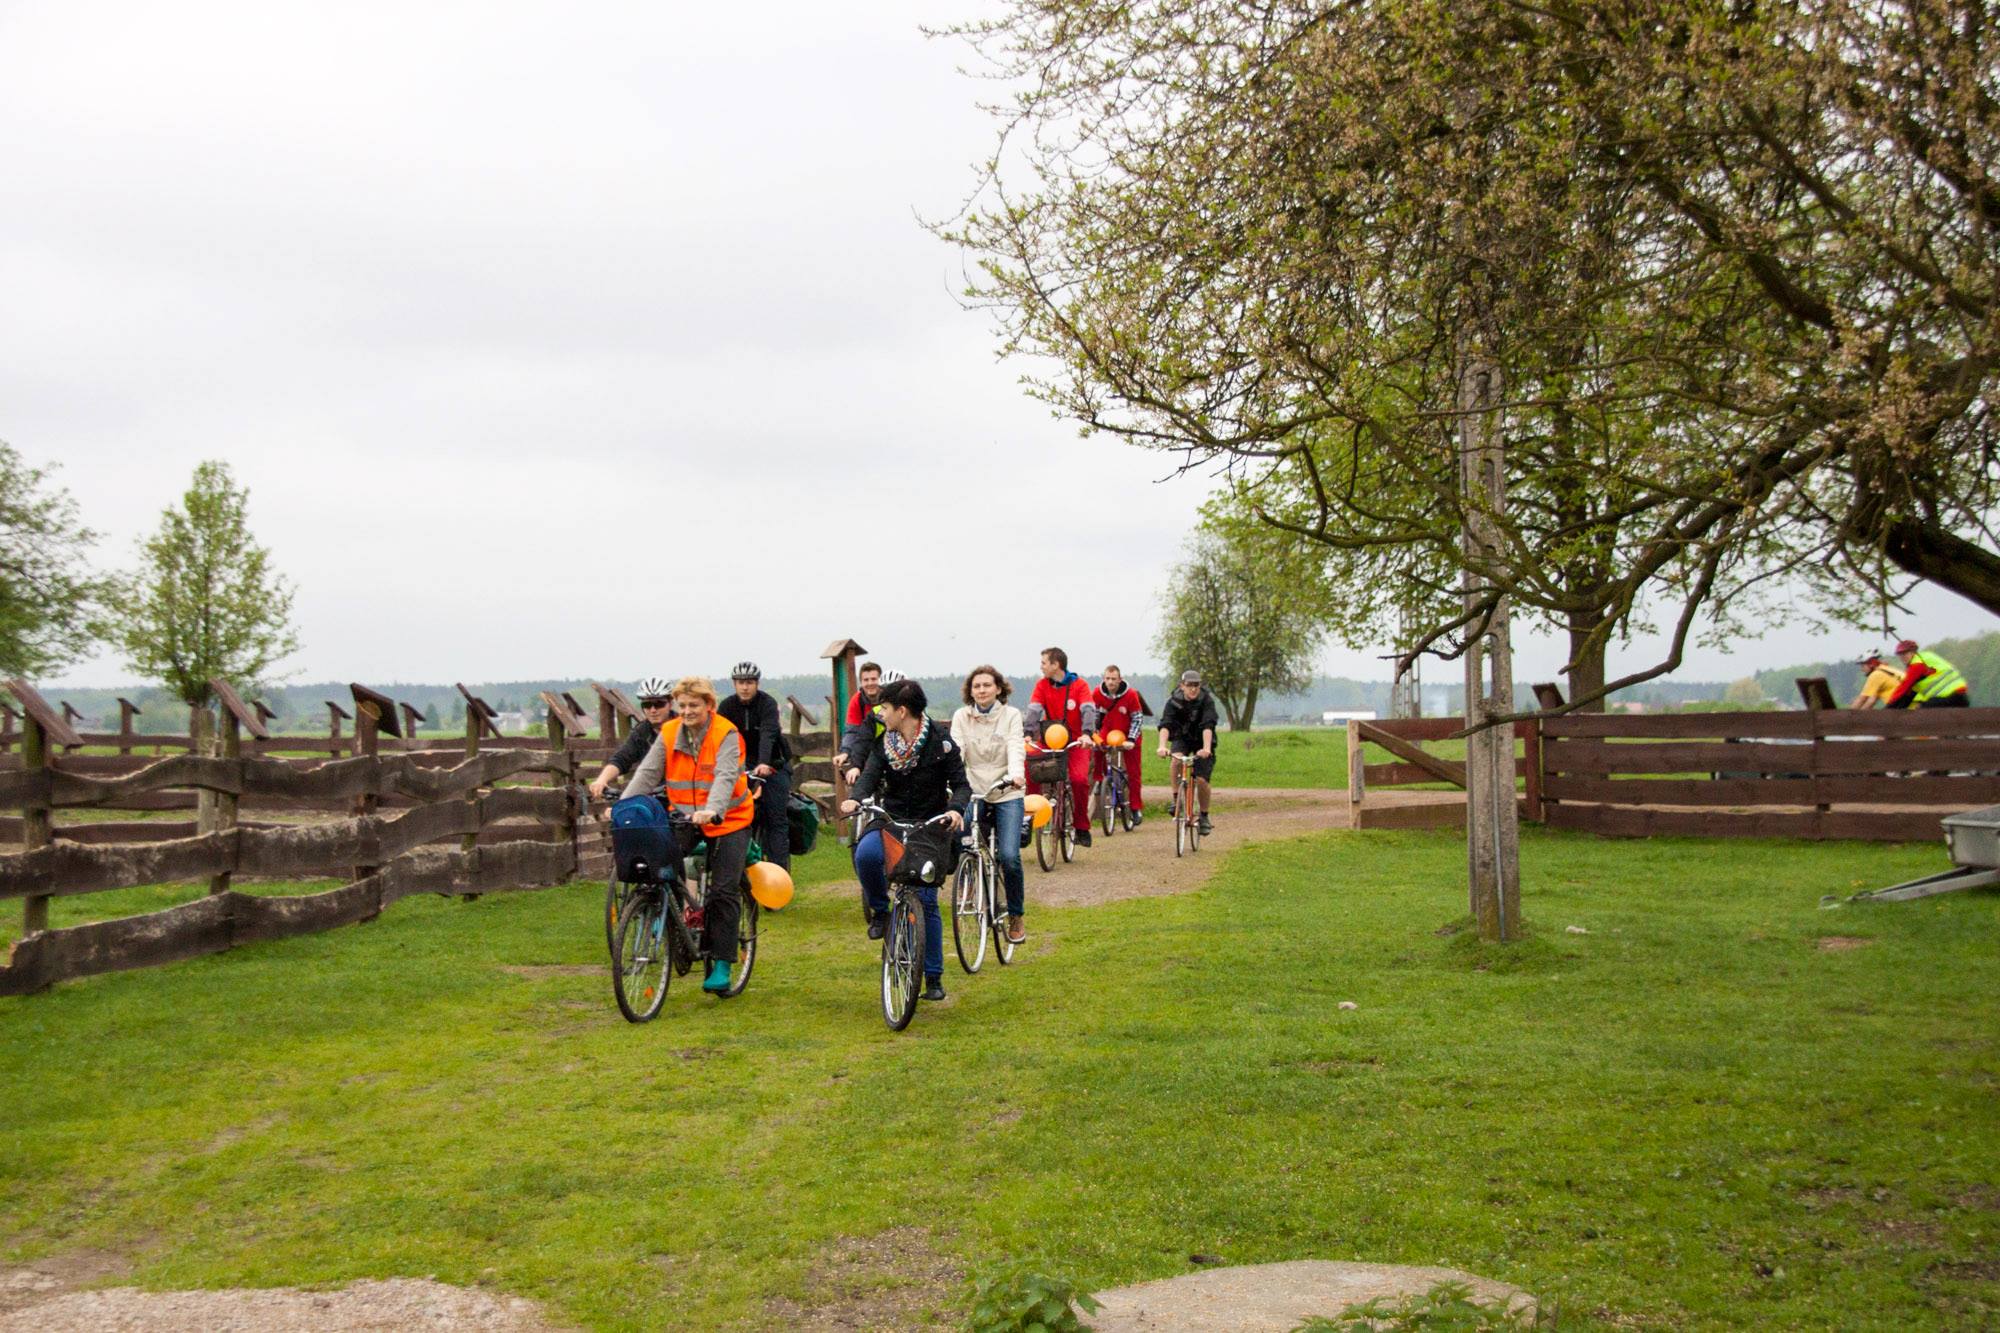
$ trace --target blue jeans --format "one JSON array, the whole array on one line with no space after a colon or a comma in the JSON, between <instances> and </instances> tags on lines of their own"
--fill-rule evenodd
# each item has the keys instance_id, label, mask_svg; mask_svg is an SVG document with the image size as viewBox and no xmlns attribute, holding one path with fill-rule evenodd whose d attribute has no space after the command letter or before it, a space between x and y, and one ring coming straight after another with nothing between
<instances>
[{"instance_id":1,"label":"blue jeans","mask_svg":"<svg viewBox=\"0 0 2000 1333\"><path fill-rule=\"evenodd\" d=\"M1024 879L1021 856L1021 835L1025 814L1025 802L1017 798L1001 803L984 805L985 819L995 827L998 846L997 851L1005 893L1006 909L1010 916L1024 916Z\"/></svg>"},{"instance_id":2,"label":"blue jeans","mask_svg":"<svg viewBox=\"0 0 2000 1333\"><path fill-rule=\"evenodd\" d=\"M879 829L871 828L855 846L853 854L854 866L862 887L865 907L872 913L886 913L890 907L883 845ZM922 887L918 890L925 913L925 944L923 966L925 977L932 979L941 978L944 969L943 948L943 928L936 887Z\"/></svg>"}]
</instances>

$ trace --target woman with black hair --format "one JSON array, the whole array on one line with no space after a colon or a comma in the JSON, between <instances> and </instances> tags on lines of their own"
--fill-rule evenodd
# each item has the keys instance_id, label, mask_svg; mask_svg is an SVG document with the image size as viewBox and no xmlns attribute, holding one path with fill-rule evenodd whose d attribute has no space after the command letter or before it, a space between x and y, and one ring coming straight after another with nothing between
<instances>
[{"instance_id":1,"label":"woman with black hair","mask_svg":"<svg viewBox=\"0 0 2000 1333\"><path fill-rule=\"evenodd\" d=\"M898 822L918 823L948 813L954 834L964 826L961 811L971 798L961 752L946 730L926 717L927 697L919 683L907 679L885 686L881 693L883 732L867 751L865 767L841 811L853 815L861 801L874 799ZM871 828L856 844L853 857L869 917L869 939L880 939L885 932L889 905L885 851L880 830ZM927 921L923 967L927 982L924 1000L943 1000L943 927L934 886L920 890Z\"/></svg>"}]
</instances>

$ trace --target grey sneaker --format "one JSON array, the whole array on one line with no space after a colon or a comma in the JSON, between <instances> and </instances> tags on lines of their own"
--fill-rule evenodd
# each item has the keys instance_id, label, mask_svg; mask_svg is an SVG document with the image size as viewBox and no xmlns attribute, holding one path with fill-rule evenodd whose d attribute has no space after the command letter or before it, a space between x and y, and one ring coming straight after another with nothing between
<instances>
[{"instance_id":1,"label":"grey sneaker","mask_svg":"<svg viewBox=\"0 0 2000 1333\"><path fill-rule=\"evenodd\" d=\"M1208 815L1205 813L1198 818L1198 830L1202 836L1207 836L1212 833L1213 829L1212 823Z\"/></svg>"}]
</instances>

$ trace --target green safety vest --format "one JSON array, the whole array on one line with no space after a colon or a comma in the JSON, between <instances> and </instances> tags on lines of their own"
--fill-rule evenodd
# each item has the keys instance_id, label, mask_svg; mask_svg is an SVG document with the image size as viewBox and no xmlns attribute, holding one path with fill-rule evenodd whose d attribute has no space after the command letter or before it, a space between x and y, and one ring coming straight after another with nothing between
<instances>
[{"instance_id":1,"label":"green safety vest","mask_svg":"<svg viewBox=\"0 0 2000 1333\"><path fill-rule=\"evenodd\" d=\"M1940 697L1965 691L1967 687L1965 680L1955 667L1940 655L1926 650L1912 654L1911 664L1923 664L1933 673L1922 678L1917 684L1915 691L1916 702L1921 703Z\"/></svg>"}]
</instances>

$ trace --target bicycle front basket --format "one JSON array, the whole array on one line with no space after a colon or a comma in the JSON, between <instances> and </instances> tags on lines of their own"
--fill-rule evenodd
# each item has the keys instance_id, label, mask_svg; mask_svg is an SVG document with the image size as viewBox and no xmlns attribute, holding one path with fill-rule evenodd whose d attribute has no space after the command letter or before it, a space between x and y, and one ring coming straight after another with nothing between
<instances>
[{"instance_id":1,"label":"bicycle front basket","mask_svg":"<svg viewBox=\"0 0 2000 1333\"><path fill-rule=\"evenodd\" d=\"M890 878L898 883L924 885L934 887L943 883L954 867L959 838L942 824L932 824L913 829L902 843L902 854L890 868Z\"/></svg>"},{"instance_id":2,"label":"bicycle front basket","mask_svg":"<svg viewBox=\"0 0 2000 1333\"><path fill-rule=\"evenodd\" d=\"M617 878L624 883L663 882L674 875L679 865L681 852L675 827L664 805L655 797L641 796L620 800L612 811L611 841Z\"/></svg>"},{"instance_id":3,"label":"bicycle front basket","mask_svg":"<svg viewBox=\"0 0 2000 1333\"><path fill-rule=\"evenodd\" d=\"M1026 759L1026 771L1028 779L1044 786L1052 785L1063 780L1068 771L1068 757L1066 753L1055 751L1040 751L1028 755Z\"/></svg>"}]
</instances>

